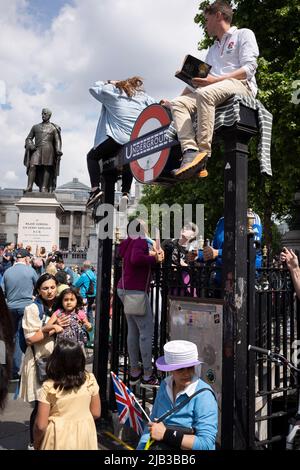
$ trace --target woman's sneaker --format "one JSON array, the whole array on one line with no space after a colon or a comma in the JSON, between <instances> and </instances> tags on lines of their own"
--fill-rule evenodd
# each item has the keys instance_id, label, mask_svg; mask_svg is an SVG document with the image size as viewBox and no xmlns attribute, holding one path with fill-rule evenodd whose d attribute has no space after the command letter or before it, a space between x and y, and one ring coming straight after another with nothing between
<instances>
[{"instance_id":1,"label":"woman's sneaker","mask_svg":"<svg viewBox=\"0 0 300 470\"><path fill-rule=\"evenodd\" d=\"M129 385L132 386L133 386L140 382L142 375L142 371L138 376L134 376L130 375L129 380Z\"/></svg>"},{"instance_id":2,"label":"woman's sneaker","mask_svg":"<svg viewBox=\"0 0 300 470\"><path fill-rule=\"evenodd\" d=\"M142 378L141 383L141 387L154 387L158 388L160 385L159 379L154 375L152 375L148 378L150 379L144 379L144 377Z\"/></svg>"},{"instance_id":3,"label":"woman's sneaker","mask_svg":"<svg viewBox=\"0 0 300 470\"><path fill-rule=\"evenodd\" d=\"M100 188L98 188L94 191L92 191L91 190L90 195L86 204L86 207L89 207L93 205L102 197L104 193L103 192Z\"/></svg>"}]
</instances>

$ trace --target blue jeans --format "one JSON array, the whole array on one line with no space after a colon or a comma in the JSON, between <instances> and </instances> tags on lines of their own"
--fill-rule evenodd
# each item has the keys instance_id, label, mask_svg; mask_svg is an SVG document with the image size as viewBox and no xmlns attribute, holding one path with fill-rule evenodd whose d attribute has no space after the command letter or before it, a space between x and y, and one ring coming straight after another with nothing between
<instances>
[{"instance_id":1,"label":"blue jeans","mask_svg":"<svg viewBox=\"0 0 300 470\"><path fill-rule=\"evenodd\" d=\"M22 321L24 313L24 308L9 309L10 314L12 319L15 345L13 359L13 368L12 372L13 376L15 376L20 373L19 372L21 364L22 358L22 354L23 354L19 344L19 334L22 327Z\"/></svg>"},{"instance_id":2,"label":"blue jeans","mask_svg":"<svg viewBox=\"0 0 300 470\"><path fill-rule=\"evenodd\" d=\"M93 305L95 301L95 297L87 297L87 318L90 323L94 326L94 322L93 313L92 305Z\"/></svg>"}]
</instances>

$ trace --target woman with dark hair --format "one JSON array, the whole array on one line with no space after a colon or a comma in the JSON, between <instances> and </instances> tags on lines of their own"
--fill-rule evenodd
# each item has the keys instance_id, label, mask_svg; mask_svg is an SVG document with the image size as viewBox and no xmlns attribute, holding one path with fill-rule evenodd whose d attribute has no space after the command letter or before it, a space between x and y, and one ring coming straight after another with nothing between
<instances>
[{"instance_id":1,"label":"woman with dark hair","mask_svg":"<svg viewBox=\"0 0 300 470\"><path fill-rule=\"evenodd\" d=\"M7 396L8 392L8 386L12 367L12 363L14 347L14 340L13 327L3 292L0 286L0 410L4 409Z\"/></svg>"},{"instance_id":2,"label":"woman with dark hair","mask_svg":"<svg viewBox=\"0 0 300 470\"><path fill-rule=\"evenodd\" d=\"M59 324L55 325L47 326L47 323L51 316L56 297L57 289L57 282L54 276L45 272L38 280L35 287L35 292L36 298L34 302L25 308L22 325L27 346L21 370L20 397L29 402L33 402L34 408L30 418L30 432L31 444L33 441L33 425L37 410L37 396L42 384L39 382L36 367L35 359L49 356L52 352L54 347L54 336L49 336L49 332L54 328L57 333L63 331L63 327L69 325L69 320L65 318L60 320Z\"/></svg>"},{"instance_id":3,"label":"woman with dark hair","mask_svg":"<svg viewBox=\"0 0 300 470\"><path fill-rule=\"evenodd\" d=\"M99 187L101 176L99 164L99 160L105 160L111 158L116 155L123 145L129 141L132 130L138 116L145 108L156 101L144 92L143 87L143 78L136 76L124 80L112 81L97 81L94 86L89 89L92 96L102 104L102 109L97 128L95 137L94 146L87 155L87 162L91 185L91 189L90 196L87 202L87 207L91 206L102 197L103 192ZM133 177L128 165L123 169L122 180L122 198L120 204L120 209L124 209L129 196L130 189Z\"/></svg>"},{"instance_id":4,"label":"woman with dark hair","mask_svg":"<svg viewBox=\"0 0 300 470\"><path fill-rule=\"evenodd\" d=\"M85 371L85 357L79 344L69 339L62 339L56 345L47 363L47 372L48 380L44 382L38 398L38 410L34 428L34 447L38 450L98 450L97 435L94 420L101 416L101 404L99 394L99 387L93 374Z\"/></svg>"}]
</instances>

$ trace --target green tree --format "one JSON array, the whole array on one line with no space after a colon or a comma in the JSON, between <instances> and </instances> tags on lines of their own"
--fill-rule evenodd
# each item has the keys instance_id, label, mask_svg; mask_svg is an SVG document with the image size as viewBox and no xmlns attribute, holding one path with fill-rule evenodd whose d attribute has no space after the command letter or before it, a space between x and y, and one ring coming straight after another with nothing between
<instances>
[{"instance_id":1,"label":"green tree","mask_svg":"<svg viewBox=\"0 0 300 470\"><path fill-rule=\"evenodd\" d=\"M263 215L266 244L270 244L272 236L271 225L271 217L274 213L279 219L289 214L292 209L292 204L296 190L300 188L300 148L299 131L300 105L293 87L300 78L300 8L298 0L266 0L262 2L258 0L238 0L235 18L235 23L240 27L247 27L255 31L260 50L260 56L257 77L259 89L258 98L273 115L272 146L271 150L273 177L259 181L259 175L250 163L249 170L249 190L253 205ZM256 155L256 148L252 148L252 154Z\"/></svg>"},{"instance_id":2,"label":"green tree","mask_svg":"<svg viewBox=\"0 0 300 470\"><path fill-rule=\"evenodd\" d=\"M272 213L279 219L290 214L295 191L300 189L300 141L299 137L300 99L300 89L297 93L300 83L300 8L298 0L236 0L234 4L236 9L233 24L241 28L246 26L255 32L260 51L259 65L257 75L259 90L258 98L273 115L272 147L271 153L273 177L261 176L257 154L257 147L255 138L250 144L249 171L249 205L262 216L265 242L270 245L272 241ZM201 203L205 203L205 237L211 237L216 222L223 212L223 157L219 147L215 146L208 165L209 177L203 180L197 179L177 184L172 187L146 187L143 203ZM194 22L204 25L203 8L209 1L199 3L199 12L195 17ZM207 36L199 44L199 49L207 47L212 41Z\"/></svg>"}]
</instances>

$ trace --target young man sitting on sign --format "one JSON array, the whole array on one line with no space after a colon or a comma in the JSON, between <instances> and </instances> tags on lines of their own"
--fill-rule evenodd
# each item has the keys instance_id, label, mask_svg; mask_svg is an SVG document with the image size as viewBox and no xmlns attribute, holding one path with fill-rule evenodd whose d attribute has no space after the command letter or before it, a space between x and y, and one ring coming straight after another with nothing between
<instances>
[{"instance_id":1,"label":"young man sitting on sign","mask_svg":"<svg viewBox=\"0 0 300 470\"><path fill-rule=\"evenodd\" d=\"M87 202L87 208L93 205L103 196L103 191L99 188L101 176L99 161L109 159L115 156L123 145L128 142L135 122L141 111L149 105L157 102L143 91L143 81L138 75L125 80L119 81L98 81L89 90L92 96L102 103L102 108L95 136L94 146L87 155L87 163L91 184L91 190L89 198ZM131 184L133 178L129 168L123 170L122 179L122 196L119 208L121 210L125 210L127 205Z\"/></svg>"},{"instance_id":2,"label":"young man sitting on sign","mask_svg":"<svg viewBox=\"0 0 300 470\"><path fill-rule=\"evenodd\" d=\"M181 167L174 171L174 176L180 179L185 179L198 173L200 177L207 176L207 172L201 171L211 153L211 146L214 127L215 107L219 105L235 94L255 97L257 92L255 76L259 51L254 33L248 29L238 29L231 25L233 13L231 6L227 2L218 0L204 8L205 28L208 35L216 38L214 44L210 47L204 61L213 67L206 78L193 78L193 84L196 89L185 88L181 96L170 101L163 100L163 104L170 107L183 154ZM197 112L197 136L194 130L192 120L192 115Z\"/></svg>"}]
</instances>

